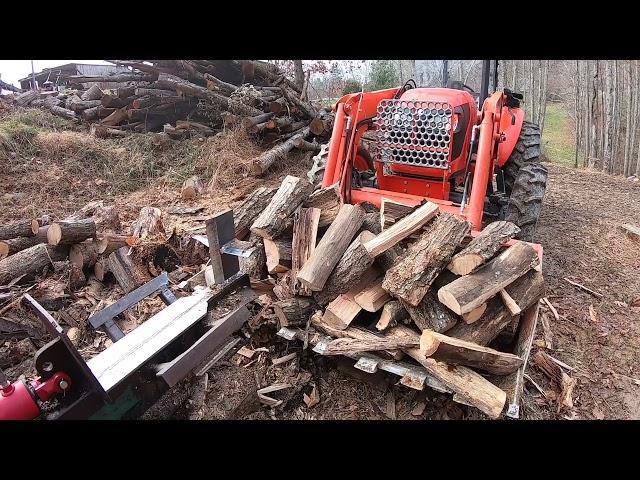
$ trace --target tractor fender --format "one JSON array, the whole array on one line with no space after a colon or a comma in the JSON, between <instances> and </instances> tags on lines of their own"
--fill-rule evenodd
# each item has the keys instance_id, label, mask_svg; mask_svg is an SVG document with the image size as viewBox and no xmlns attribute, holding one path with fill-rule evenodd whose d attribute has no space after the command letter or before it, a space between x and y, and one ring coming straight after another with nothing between
<instances>
[{"instance_id":1,"label":"tractor fender","mask_svg":"<svg viewBox=\"0 0 640 480\"><path fill-rule=\"evenodd\" d=\"M510 112L506 106L502 108L500 124L500 130L505 136L505 140L498 145L498 154L497 163L499 167L503 167L512 154L520 134L524 120L524 111L519 108L510 108ZM512 125L513 117L515 115L515 121Z\"/></svg>"}]
</instances>

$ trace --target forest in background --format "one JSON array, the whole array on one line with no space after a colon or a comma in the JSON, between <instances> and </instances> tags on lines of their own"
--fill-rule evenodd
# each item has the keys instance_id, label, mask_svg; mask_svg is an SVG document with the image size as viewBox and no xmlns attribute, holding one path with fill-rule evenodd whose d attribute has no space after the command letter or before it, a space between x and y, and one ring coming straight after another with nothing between
<instances>
[{"instance_id":1,"label":"forest in background","mask_svg":"<svg viewBox=\"0 0 640 480\"><path fill-rule=\"evenodd\" d=\"M548 157L552 160L623 176L640 175L640 143L638 134L640 113L638 97L640 86L639 64L637 60L499 60L497 88L509 88L523 94L526 119L540 125L544 137L551 139L553 147L547 155L562 150L558 158ZM274 61L297 77L306 77L308 81L308 97L313 100L332 101L347 93L376 90L400 85L413 78L418 86L427 87L443 86L443 60L352 60L347 61ZM482 60L448 60L449 79L461 81L476 91L480 91Z\"/></svg>"}]
</instances>

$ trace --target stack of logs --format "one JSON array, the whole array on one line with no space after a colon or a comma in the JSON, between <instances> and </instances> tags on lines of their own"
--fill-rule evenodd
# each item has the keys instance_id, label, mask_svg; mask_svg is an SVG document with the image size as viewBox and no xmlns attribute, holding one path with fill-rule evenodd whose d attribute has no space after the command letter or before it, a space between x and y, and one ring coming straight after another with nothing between
<instances>
[{"instance_id":1,"label":"stack of logs","mask_svg":"<svg viewBox=\"0 0 640 480\"><path fill-rule=\"evenodd\" d=\"M33 106L46 108L55 114L71 120L89 122L94 135L101 138L126 136L130 132L163 132L154 140L160 145L171 139L182 139L191 136L211 136L226 127L238 125L257 137L268 150L252 163L252 172L257 175L263 175L272 164L295 148L316 153L320 150L320 142L326 141L330 135L334 116L326 110L319 110L304 98L305 86L297 85L285 77L275 65L262 61L212 60L164 60L160 61L113 61L131 68L131 73L102 76L72 76L64 79L79 88L55 95L50 92L29 91L17 96L15 103L20 106ZM120 88L104 91L97 85L101 82L120 83Z\"/></svg>"},{"instance_id":2,"label":"stack of logs","mask_svg":"<svg viewBox=\"0 0 640 480\"><path fill-rule=\"evenodd\" d=\"M102 200L90 203L74 214L60 221L52 222L48 216L0 226L0 285L9 285L30 280L52 268L62 265L69 271L65 288L72 292L85 285L92 274L101 282L111 273L126 294L149 280L159 272L149 272L147 265L140 265L132 259L133 247L142 247L152 239L164 234L160 210L152 207L143 207L137 220L133 225L130 234L115 233L121 230L119 215L114 206L104 206Z\"/></svg>"},{"instance_id":3,"label":"stack of logs","mask_svg":"<svg viewBox=\"0 0 640 480\"><path fill-rule=\"evenodd\" d=\"M380 358L396 361L405 356L431 380L428 384L454 394L454 400L476 407L493 419L499 417L504 410L508 389L498 386L507 377L522 376L529 348L519 340L523 329L532 335L530 322L521 320L536 309L538 300L545 294L538 253L530 244L513 240L520 230L514 224L502 221L491 223L479 233L472 233L470 224L430 202L411 207L383 199L380 210L369 204L357 205L341 204L336 186L316 190L304 179L287 176L278 189L261 188L252 193L235 211L236 238L249 241L256 248L251 256L243 261L242 269L251 275L254 287L270 291L272 314L278 318L280 327L298 332L323 355L344 355L352 357L371 351Z\"/></svg>"}]
</instances>

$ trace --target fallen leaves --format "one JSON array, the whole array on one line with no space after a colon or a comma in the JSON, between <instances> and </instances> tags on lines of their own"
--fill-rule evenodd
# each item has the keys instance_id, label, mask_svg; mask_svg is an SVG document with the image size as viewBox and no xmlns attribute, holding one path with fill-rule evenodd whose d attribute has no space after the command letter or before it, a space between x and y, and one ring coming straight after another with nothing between
<instances>
[{"instance_id":1,"label":"fallen leaves","mask_svg":"<svg viewBox=\"0 0 640 480\"><path fill-rule=\"evenodd\" d=\"M310 408L314 407L316 405L320 402L320 399L317 387L314 385L312 390L308 396L305 392L305 394L303 394L303 400L307 407Z\"/></svg>"}]
</instances>

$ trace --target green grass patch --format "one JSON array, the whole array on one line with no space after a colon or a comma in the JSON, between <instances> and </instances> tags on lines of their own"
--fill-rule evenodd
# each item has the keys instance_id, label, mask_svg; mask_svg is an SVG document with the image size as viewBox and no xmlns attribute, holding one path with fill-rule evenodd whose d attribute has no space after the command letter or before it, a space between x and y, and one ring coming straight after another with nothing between
<instances>
[{"instance_id":1,"label":"green grass patch","mask_svg":"<svg viewBox=\"0 0 640 480\"><path fill-rule=\"evenodd\" d=\"M548 161L569 165L575 165L575 138L574 123L564 106L559 103L554 103L548 102L546 108L544 130L542 135L543 151Z\"/></svg>"}]
</instances>

